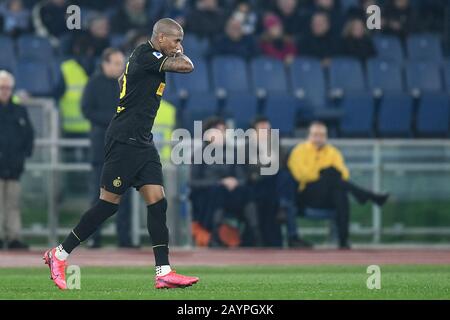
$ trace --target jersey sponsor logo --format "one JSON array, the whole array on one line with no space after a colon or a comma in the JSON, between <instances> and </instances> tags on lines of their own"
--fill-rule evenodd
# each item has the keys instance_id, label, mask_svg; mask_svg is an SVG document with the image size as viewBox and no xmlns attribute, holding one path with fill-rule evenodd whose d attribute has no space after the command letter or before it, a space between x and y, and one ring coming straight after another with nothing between
<instances>
[{"instance_id":1,"label":"jersey sponsor logo","mask_svg":"<svg viewBox=\"0 0 450 320\"><path fill-rule=\"evenodd\" d=\"M113 186L117 188L119 188L122 184L121 178L119 177L118 177L114 180L113 181Z\"/></svg>"},{"instance_id":2,"label":"jersey sponsor logo","mask_svg":"<svg viewBox=\"0 0 450 320\"><path fill-rule=\"evenodd\" d=\"M122 112L125 108L125 107L118 106L117 109L116 113L117 112L118 113Z\"/></svg>"},{"instance_id":3,"label":"jersey sponsor logo","mask_svg":"<svg viewBox=\"0 0 450 320\"><path fill-rule=\"evenodd\" d=\"M165 83L161 82L156 92L157 95L162 96L165 88Z\"/></svg>"},{"instance_id":4,"label":"jersey sponsor logo","mask_svg":"<svg viewBox=\"0 0 450 320\"><path fill-rule=\"evenodd\" d=\"M154 53L153 51L153 55L158 59L159 59L164 55L162 53L158 52L155 51Z\"/></svg>"}]
</instances>

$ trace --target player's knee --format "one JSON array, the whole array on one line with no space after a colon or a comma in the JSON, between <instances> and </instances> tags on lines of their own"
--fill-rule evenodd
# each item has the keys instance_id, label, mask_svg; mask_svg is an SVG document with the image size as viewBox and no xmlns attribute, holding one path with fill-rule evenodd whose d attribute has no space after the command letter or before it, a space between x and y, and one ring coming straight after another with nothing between
<instances>
[{"instance_id":1,"label":"player's knee","mask_svg":"<svg viewBox=\"0 0 450 320\"><path fill-rule=\"evenodd\" d=\"M109 202L113 204L118 204L120 203L121 195L115 194L106 190L103 188L101 188L100 191L100 196L99 198L104 201Z\"/></svg>"},{"instance_id":2,"label":"player's knee","mask_svg":"<svg viewBox=\"0 0 450 320\"><path fill-rule=\"evenodd\" d=\"M164 187L157 185L147 185L142 187L141 186L140 192L144 199L147 205L151 205L155 204L159 202L163 199L165 199Z\"/></svg>"}]
</instances>

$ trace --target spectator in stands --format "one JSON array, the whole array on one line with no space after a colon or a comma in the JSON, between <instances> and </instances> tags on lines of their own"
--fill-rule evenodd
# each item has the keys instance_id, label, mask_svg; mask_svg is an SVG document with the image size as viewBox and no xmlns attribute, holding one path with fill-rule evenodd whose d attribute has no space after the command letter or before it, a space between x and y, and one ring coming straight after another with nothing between
<instances>
[{"instance_id":1,"label":"spectator in stands","mask_svg":"<svg viewBox=\"0 0 450 320\"><path fill-rule=\"evenodd\" d=\"M101 171L103 163L105 134L110 121L115 113L119 96L119 88L118 79L124 71L125 62L125 58L122 52L117 49L107 48L102 55L100 68L89 80L83 92L82 101L82 111L86 119L90 120L91 126L90 136L91 144L91 162L93 170L91 177L91 189L93 196L92 201L96 201L99 196ZM131 207L130 192L127 192L121 202L119 208L116 218L116 225L118 237L118 243L119 247L132 247L131 236ZM92 237L91 247L96 248L101 247L101 232L99 229Z\"/></svg>"},{"instance_id":2,"label":"spectator in stands","mask_svg":"<svg viewBox=\"0 0 450 320\"><path fill-rule=\"evenodd\" d=\"M301 237L297 223L298 208L297 207L297 194L298 184L290 172L288 166L288 161L289 153L287 149L280 146L279 155L279 170L275 177L275 183L274 181L275 191L271 194L276 194L278 203L276 218L277 223L286 225L286 230L287 244L289 248L311 248L312 244Z\"/></svg>"},{"instance_id":3,"label":"spectator in stands","mask_svg":"<svg viewBox=\"0 0 450 320\"><path fill-rule=\"evenodd\" d=\"M285 34L293 39L301 32L304 30L304 19L299 15L298 4L298 0L276 0L275 12L282 21L283 27Z\"/></svg>"},{"instance_id":4,"label":"spectator in stands","mask_svg":"<svg viewBox=\"0 0 450 320\"><path fill-rule=\"evenodd\" d=\"M328 66L331 62L331 58L339 53L338 42L330 31L330 26L329 19L326 13L322 12L317 12L312 16L310 26L310 33L301 41L300 46L302 49L301 54L314 57L319 58L324 66Z\"/></svg>"},{"instance_id":5,"label":"spectator in stands","mask_svg":"<svg viewBox=\"0 0 450 320\"><path fill-rule=\"evenodd\" d=\"M12 97L14 86L14 78L8 71L0 71L0 249L6 245L8 249L26 249L29 247L20 239L21 225L21 216L19 200L20 196L20 184L19 180L23 172L25 159L31 156L33 148L34 138L33 128L30 122L26 108L13 102Z\"/></svg>"},{"instance_id":6,"label":"spectator in stands","mask_svg":"<svg viewBox=\"0 0 450 320\"><path fill-rule=\"evenodd\" d=\"M376 51L371 38L370 37L363 21L358 18L353 18L347 22L343 30L343 38L341 42L342 49L341 54L352 56L359 59L363 64L369 58L375 55Z\"/></svg>"},{"instance_id":7,"label":"spectator in stands","mask_svg":"<svg viewBox=\"0 0 450 320\"><path fill-rule=\"evenodd\" d=\"M30 11L23 6L22 0L9 0L0 6L0 15L3 16L4 21L3 24L4 33L5 33L12 37L17 37L24 33L31 32L30 15Z\"/></svg>"},{"instance_id":8,"label":"spectator in stands","mask_svg":"<svg viewBox=\"0 0 450 320\"><path fill-rule=\"evenodd\" d=\"M143 29L150 30L153 23L147 14L146 7L147 0L125 0L122 7L119 10L113 17L111 23L113 32L118 33L125 33L131 30L136 29Z\"/></svg>"},{"instance_id":9,"label":"spectator in stands","mask_svg":"<svg viewBox=\"0 0 450 320\"><path fill-rule=\"evenodd\" d=\"M249 59L255 55L256 51L256 46L255 41L252 35L244 35L243 32L241 23L237 18L231 17L227 22L225 29L225 34L222 35L213 40L213 44L211 47L211 55L230 55L239 56L245 59Z\"/></svg>"},{"instance_id":10,"label":"spectator in stands","mask_svg":"<svg viewBox=\"0 0 450 320\"><path fill-rule=\"evenodd\" d=\"M280 162L276 154L271 154L271 159L263 159L264 156L268 154L271 136L271 125L269 119L263 116L258 116L253 121L251 126L255 131L252 132L255 139L249 141L257 145L248 149L248 153L249 159L246 172L249 186L253 190L255 202L257 206L258 217L262 241L262 245L266 247L282 247L282 240L281 225L277 218L277 214L279 206L279 199L275 196L277 193L277 175L262 175L260 170L264 167L275 166L274 162ZM256 152L250 153L251 149ZM264 148L264 150L259 149Z\"/></svg>"},{"instance_id":11,"label":"spectator in stands","mask_svg":"<svg viewBox=\"0 0 450 320\"><path fill-rule=\"evenodd\" d=\"M330 31L335 35L339 35L342 27L343 22L343 18L341 14L341 11L337 4L336 0L314 0L314 7L313 12L322 12L326 13L329 19L330 27Z\"/></svg>"},{"instance_id":12,"label":"spectator in stands","mask_svg":"<svg viewBox=\"0 0 450 320\"><path fill-rule=\"evenodd\" d=\"M72 45L72 57L62 62L60 66L61 79L58 83L58 96L61 96L59 100L60 114L62 122L62 132L65 137L86 137L90 130L90 123L84 117L82 113L81 106L82 93L88 81L89 76L94 68L94 50L87 42L85 37L77 37Z\"/></svg>"},{"instance_id":13,"label":"spectator in stands","mask_svg":"<svg viewBox=\"0 0 450 320\"><path fill-rule=\"evenodd\" d=\"M148 37L148 33L143 30L135 30L130 32L129 32L126 37L127 39L124 45L123 44L123 49L127 57L132 53L135 48L141 44L146 42L150 39Z\"/></svg>"},{"instance_id":14,"label":"spectator in stands","mask_svg":"<svg viewBox=\"0 0 450 320\"><path fill-rule=\"evenodd\" d=\"M358 18L364 21L367 17L367 8L372 5L379 5L378 1L376 0L359 0L356 5L351 6L346 12L347 20L354 18Z\"/></svg>"},{"instance_id":15,"label":"spectator in stands","mask_svg":"<svg viewBox=\"0 0 450 320\"><path fill-rule=\"evenodd\" d=\"M64 33L68 31L66 23L66 12L68 4L68 0L43 0L34 6L32 14L34 27L36 32L39 36L47 37L54 46L57 46L59 43L58 37L61 37Z\"/></svg>"},{"instance_id":16,"label":"spectator in stands","mask_svg":"<svg viewBox=\"0 0 450 320\"><path fill-rule=\"evenodd\" d=\"M286 224L286 234L288 247L293 248L311 248L313 245L301 237L299 233L299 229L297 225L297 218L298 210L296 202L297 200L297 190L298 184L291 174L287 166L288 155L280 149L280 169L276 177L276 194L278 198L279 204L278 210L276 218L279 224Z\"/></svg>"},{"instance_id":17,"label":"spectator in stands","mask_svg":"<svg viewBox=\"0 0 450 320\"><path fill-rule=\"evenodd\" d=\"M87 52L91 59L95 60L101 56L105 49L110 46L110 26L109 21L107 17L99 14L95 14L89 18L88 31L83 31L76 35L75 38L83 38L79 41L82 41L88 47ZM95 61L91 61L91 63L95 64Z\"/></svg>"},{"instance_id":18,"label":"spectator in stands","mask_svg":"<svg viewBox=\"0 0 450 320\"><path fill-rule=\"evenodd\" d=\"M226 19L225 13L219 5L217 0L197 0L196 4L196 8L191 11L188 15L186 19L186 27L185 29L186 33L192 33L200 37L204 37L211 38L214 36L223 32Z\"/></svg>"},{"instance_id":19,"label":"spectator in stands","mask_svg":"<svg viewBox=\"0 0 450 320\"><path fill-rule=\"evenodd\" d=\"M450 11L449 4L448 0L434 0L430 1L420 1L418 9L420 13L420 17L422 21L426 31L431 32L436 32L440 33L444 32L446 26L450 32L450 24L447 22L449 18L448 17ZM447 35L446 39L447 43L449 41L448 37Z\"/></svg>"},{"instance_id":20,"label":"spectator in stands","mask_svg":"<svg viewBox=\"0 0 450 320\"><path fill-rule=\"evenodd\" d=\"M226 126L224 121L219 118L213 117L205 121L204 132L207 141L201 150L197 150L193 152L204 152L206 148L223 149L223 164L217 163L208 164L204 163L191 165L191 193L190 198L192 202L193 218L192 232L197 245L202 246L222 246L235 247L241 245L241 236L239 230L235 225L244 220L252 230L255 240L254 244L259 244L257 237L258 232L256 207L252 197L251 189L246 184L246 173L243 165L237 165L235 160L233 164L227 164L226 159L227 149L232 148L226 144L225 137Z\"/></svg>"},{"instance_id":21,"label":"spectator in stands","mask_svg":"<svg viewBox=\"0 0 450 320\"><path fill-rule=\"evenodd\" d=\"M419 31L423 29L423 22L420 18L418 13L416 9L411 5L409 0L392 0L387 2L387 3L381 12L385 12L384 20L384 24L381 31L398 36L404 40L406 36L414 32Z\"/></svg>"},{"instance_id":22,"label":"spectator in stands","mask_svg":"<svg viewBox=\"0 0 450 320\"><path fill-rule=\"evenodd\" d=\"M259 19L258 14L254 9L251 4L249 0L237 0L234 10L231 15L233 18L238 20L241 24L242 33L245 35L253 35L257 32Z\"/></svg>"},{"instance_id":23,"label":"spectator in stands","mask_svg":"<svg viewBox=\"0 0 450 320\"><path fill-rule=\"evenodd\" d=\"M170 162L171 158L171 152L172 148L170 144L163 144L166 142L171 141L172 133L176 126L177 117L176 106L162 98L160 105L158 109L158 115L155 119L152 129L153 140L155 141L160 157L161 162L164 164Z\"/></svg>"},{"instance_id":24,"label":"spectator in stands","mask_svg":"<svg viewBox=\"0 0 450 320\"><path fill-rule=\"evenodd\" d=\"M364 189L358 186L349 180L350 176L349 171L339 150L327 142L327 128L322 122L313 122L309 128L308 141L298 144L292 151L288 161L288 166L291 173L299 185L297 199L300 213L304 213L305 207L329 209L334 209L335 213L335 221L338 231L339 248L351 248L348 239L348 232L350 214L349 199L348 195L352 194L359 203L365 203L369 200L380 206L384 204L388 198L389 194L378 194Z\"/></svg>"},{"instance_id":25,"label":"spectator in stands","mask_svg":"<svg viewBox=\"0 0 450 320\"><path fill-rule=\"evenodd\" d=\"M71 0L71 3L80 6L82 11L84 10L82 9L87 9L99 12L103 12L106 10L110 10L111 8L115 8L119 6L122 1L123 0L94 0L96 1L88 0Z\"/></svg>"},{"instance_id":26,"label":"spectator in stands","mask_svg":"<svg viewBox=\"0 0 450 320\"><path fill-rule=\"evenodd\" d=\"M186 16L189 9L188 0L173 0L171 5L167 8L167 16L173 19L179 23L183 28L185 28L186 22Z\"/></svg>"},{"instance_id":27,"label":"spectator in stands","mask_svg":"<svg viewBox=\"0 0 450 320\"><path fill-rule=\"evenodd\" d=\"M285 36L282 23L280 19L276 15L272 14L267 14L264 18L264 32L261 38L260 44L261 52L265 55L269 57L281 60L288 64L292 62L294 58L297 53L297 49L294 41L292 41L290 37Z\"/></svg>"}]
</instances>

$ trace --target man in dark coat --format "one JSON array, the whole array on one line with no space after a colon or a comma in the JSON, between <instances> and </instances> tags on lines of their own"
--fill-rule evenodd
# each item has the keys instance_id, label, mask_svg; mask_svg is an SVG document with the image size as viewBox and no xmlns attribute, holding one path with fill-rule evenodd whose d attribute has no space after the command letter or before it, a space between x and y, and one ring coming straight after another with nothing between
<instances>
[{"instance_id":1,"label":"man in dark coat","mask_svg":"<svg viewBox=\"0 0 450 320\"><path fill-rule=\"evenodd\" d=\"M116 49L108 48L103 52L101 65L99 70L90 79L84 91L82 101L82 110L84 115L91 123L92 128L90 136L91 142L91 161L93 168L93 172L91 185L93 194L93 201L98 200L101 171L104 159L104 145L105 133L112 117L115 113L119 99L119 88L118 79L124 70L124 64L125 58L122 52ZM130 195L128 191L121 202L116 221L119 244L120 247L132 247L130 232ZM97 248L101 246L100 230L93 235L93 240L91 247Z\"/></svg>"},{"instance_id":2,"label":"man in dark coat","mask_svg":"<svg viewBox=\"0 0 450 320\"><path fill-rule=\"evenodd\" d=\"M0 249L6 245L8 249L28 249L27 245L21 241L20 237L21 225L21 216L19 203L20 195L20 184L19 180L24 170L24 160L32 154L34 134L32 126L30 122L26 108L17 104L12 101L12 94L14 87L14 77L9 73L5 71L0 71Z\"/></svg>"}]
</instances>

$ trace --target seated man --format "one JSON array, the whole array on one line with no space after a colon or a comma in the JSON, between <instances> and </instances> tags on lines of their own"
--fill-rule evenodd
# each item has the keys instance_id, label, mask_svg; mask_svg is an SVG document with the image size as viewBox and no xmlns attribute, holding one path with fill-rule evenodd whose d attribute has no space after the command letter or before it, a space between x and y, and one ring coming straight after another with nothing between
<instances>
[{"instance_id":1,"label":"seated man","mask_svg":"<svg viewBox=\"0 0 450 320\"><path fill-rule=\"evenodd\" d=\"M288 167L292 175L299 184L299 191L297 197L297 202L301 213L307 207L315 208L334 209L335 213L335 218L338 234L339 247L344 249L350 247L348 240L349 214L349 201L348 194L351 193L359 203L364 203L370 200L380 206L385 203L389 195L387 194L377 194L363 189L349 181L349 171L339 150L327 143L327 128L322 122L313 122L309 128L309 133L307 142L297 145L292 151L288 161Z\"/></svg>"},{"instance_id":2,"label":"seated man","mask_svg":"<svg viewBox=\"0 0 450 320\"><path fill-rule=\"evenodd\" d=\"M262 237L262 245L265 247L282 247L283 243L281 225L277 218L277 214L280 200L277 196L277 180L280 170L275 174L262 174L262 168L274 168L279 167L279 157L278 153L271 150L270 143L272 137L271 124L268 118L261 115L252 120L252 135L254 135L247 144L248 148L247 152L248 160L246 170L248 185L252 190L257 208L259 224Z\"/></svg>"},{"instance_id":3,"label":"seated man","mask_svg":"<svg viewBox=\"0 0 450 320\"><path fill-rule=\"evenodd\" d=\"M223 147L223 163L206 164L203 160L202 164L194 164L191 168L191 185L192 191L190 197L192 202L193 218L192 232L197 245L202 246L224 246L235 247L241 245L240 233L234 223L244 221L247 229L252 233L253 245L259 246L261 242L261 236L259 230L257 212L251 188L247 185L244 165L228 164L226 160L227 147L225 139L226 124L221 118L212 117L205 122L204 131L206 131L206 142L200 151L204 153L205 148L217 150Z\"/></svg>"}]
</instances>

